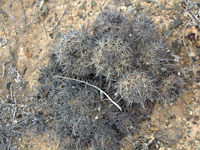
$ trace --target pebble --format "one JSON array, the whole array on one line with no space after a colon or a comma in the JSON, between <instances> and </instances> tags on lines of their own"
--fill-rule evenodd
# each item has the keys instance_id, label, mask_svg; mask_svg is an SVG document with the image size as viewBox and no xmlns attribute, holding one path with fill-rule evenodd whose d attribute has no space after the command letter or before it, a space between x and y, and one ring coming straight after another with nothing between
<instances>
[{"instance_id":1,"label":"pebble","mask_svg":"<svg viewBox=\"0 0 200 150\"><path fill-rule=\"evenodd\" d=\"M22 76L24 75L27 69L26 65L24 65L21 72Z\"/></svg>"},{"instance_id":2,"label":"pebble","mask_svg":"<svg viewBox=\"0 0 200 150\"><path fill-rule=\"evenodd\" d=\"M79 7L79 9L86 9L86 3L88 2L84 1Z\"/></svg>"},{"instance_id":3,"label":"pebble","mask_svg":"<svg viewBox=\"0 0 200 150\"><path fill-rule=\"evenodd\" d=\"M0 45L2 43L3 39L4 38L0 38Z\"/></svg>"},{"instance_id":4,"label":"pebble","mask_svg":"<svg viewBox=\"0 0 200 150\"><path fill-rule=\"evenodd\" d=\"M173 41L172 43L172 47L175 51L174 50L175 54L179 53L183 45L184 44L180 41L176 42L178 41Z\"/></svg>"},{"instance_id":5,"label":"pebble","mask_svg":"<svg viewBox=\"0 0 200 150\"><path fill-rule=\"evenodd\" d=\"M182 126L183 128L186 124L186 122L180 122L180 123Z\"/></svg>"},{"instance_id":6,"label":"pebble","mask_svg":"<svg viewBox=\"0 0 200 150\"><path fill-rule=\"evenodd\" d=\"M172 145L175 144L182 138L184 131L182 128L176 127L171 127L169 128L164 128L166 129L156 131L156 132L154 136L157 140L161 141L166 144Z\"/></svg>"},{"instance_id":7,"label":"pebble","mask_svg":"<svg viewBox=\"0 0 200 150\"><path fill-rule=\"evenodd\" d=\"M178 3L176 3L175 2L174 7L173 9L177 11L181 10L180 9L180 7Z\"/></svg>"},{"instance_id":8,"label":"pebble","mask_svg":"<svg viewBox=\"0 0 200 150\"><path fill-rule=\"evenodd\" d=\"M10 90L11 84L13 83L9 82L6 84L6 89L9 90Z\"/></svg>"},{"instance_id":9,"label":"pebble","mask_svg":"<svg viewBox=\"0 0 200 150\"><path fill-rule=\"evenodd\" d=\"M126 1L125 4L126 7L130 6L131 4L132 6L132 2L128 1Z\"/></svg>"},{"instance_id":10,"label":"pebble","mask_svg":"<svg viewBox=\"0 0 200 150\"><path fill-rule=\"evenodd\" d=\"M159 21L161 23L163 23L163 19L161 17Z\"/></svg>"},{"instance_id":11,"label":"pebble","mask_svg":"<svg viewBox=\"0 0 200 150\"><path fill-rule=\"evenodd\" d=\"M161 4L160 8L161 10L165 10L165 6Z\"/></svg>"},{"instance_id":12,"label":"pebble","mask_svg":"<svg viewBox=\"0 0 200 150\"><path fill-rule=\"evenodd\" d=\"M109 9L109 7L107 6L105 6L104 9Z\"/></svg>"},{"instance_id":13,"label":"pebble","mask_svg":"<svg viewBox=\"0 0 200 150\"><path fill-rule=\"evenodd\" d=\"M69 16L68 19L69 20L73 20L73 16Z\"/></svg>"},{"instance_id":14,"label":"pebble","mask_svg":"<svg viewBox=\"0 0 200 150\"><path fill-rule=\"evenodd\" d=\"M85 18L87 17L82 17L82 20L85 21Z\"/></svg>"},{"instance_id":15,"label":"pebble","mask_svg":"<svg viewBox=\"0 0 200 150\"><path fill-rule=\"evenodd\" d=\"M174 19L174 28L176 28L182 24L183 24L183 23L180 18L179 16L175 21Z\"/></svg>"},{"instance_id":16,"label":"pebble","mask_svg":"<svg viewBox=\"0 0 200 150\"><path fill-rule=\"evenodd\" d=\"M29 53L27 49L26 50L25 48L24 53L27 58L31 58L32 55Z\"/></svg>"},{"instance_id":17,"label":"pebble","mask_svg":"<svg viewBox=\"0 0 200 150\"><path fill-rule=\"evenodd\" d=\"M196 60L196 58L194 57L190 58L193 60L194 63Z\"/></svg>"},{"instance_id":18,"label":"pebble","mask_svg":"<svg viewBox=\"0 0 200 150\"><path fill-rule=\"evenodd\" d=\"M197 125L196 121L192 121L193 124L196 125Z\"/></svg>"},{"instance_id":19,"label":"pebble","mask_svg":"<svg viewBox=\"0 0 200 150\"><path fill-rule=\"evenodd\" d=\"M170 23L168 27L168 30L170 30L174 28L174 27L173 23Z\"/></svg>"},{"instance_id":20,"label":"pebble","mask_svg":"<svg viewBox=\"0 0 200 150\"><path fill-rule=\"evenodd\" d=\"M143 7L139 4L136 6L137 10L143 10L145 8Z\"/></svg>"},{"instance_id":21,"label":"pebble","mask_svg":"<svg viewBox=\"0 0 200 150\"><path fill-rule=\"evenodd\" d=\"M194 110L195 109L199 107L199 104L195 104L194 106Z\"/></svg>"},{"instance_id":22,"label":"pebble","mask_svg":"<svg viewBox=\"0 0 200 150\"><path fill-rule=\"evenodd\" d=\"M173 28L172 30L163 31L162 33L166 36L171 37L172 36L174 31L173 32Z\"/></svg>"},{"instance_id":23,"label":"pebble","mask_svg":"<svg viewBox=\"0 0 200 150\"><path fill-rule=\"evenodd\" d=\"M194 75L193 71L188 71L189 74L193 76Z\"/></svg>"},{"instance_id":24,"label":"pebble","mask_svg":"<svg viewBox=\"0 0 200 150\"><path fill-rule=\"evenodd\" d=\"M194 118L193 119L197 121L199 121L199 116L194 116Z\"/></svg>"},{"instance_id":25,"label":"pebble","mask_svg":"<svg viewBox=\"0 0 200 150\"><path fill-rule=\"evenodd\" d=\"M97 4L95 0L91 0L91 8L95 7Z\"/></svg>"},{"instance_id":26,"label":"pebble","mask_svg":"<svg viewBox=\"0 0 200 150\"><path fill-rule=\"evenodd\" d=\"M126 14L129 15L132 13L133 7L132 6L128 6L127 9Z\"/></svg>"},{"instance_id":27,"label":"pebble","mask_svg":"<svg viewBox=\"0 0 200 150\"><path fill-rule=\"evenodd\" d=\"M193 48L195 55L199 55L200 53L200 48L194 47L194 50Z\"/></svg>"},{"instance_id":28,"label":"pebble","mask_svg":"<svg viewBox=\"0 0 200 150\"><path fill-rule=\"evenodd\" d=\"M190 135L191 133L191 131L187 131L187 134Z\"/></svg>"},{"instance_id":29,"label":"pebble","mask_svg":"<svg viewBox=\"0 0 200 150\"><path fill-rule=\"evenodd\" d=\"M200 131L197 131L195 137L196 140L200 140Z\"/></svg>"},{"instance_id":30,"label":"pebble","mask_svg":"<svg viewBox=\"0 0 200 150\"><path fill-rule=\"evenodd\" d=\"M53 33L50 33L49 35L53 40Z\"/></svg>"}]
</instances>

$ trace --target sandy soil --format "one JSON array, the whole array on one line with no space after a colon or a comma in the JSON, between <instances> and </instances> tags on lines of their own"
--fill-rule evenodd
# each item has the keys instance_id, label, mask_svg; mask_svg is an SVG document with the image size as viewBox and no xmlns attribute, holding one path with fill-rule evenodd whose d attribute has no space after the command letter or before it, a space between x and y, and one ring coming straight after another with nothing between
<instances>
[{"instance_id":1,"label":"sandy soil","mask_svg":"<svg viewBox=\"0 0 200 150\"><path fill-rule=\"evenodd\" d=\"M96 0L96 5L91 8L91 0L87 0L84 10L79 8L84 1L74 0L53 1L48 0L43 3L37 3L40 1L30 0L20 0L12 1L2 0L0 3L0 9L6 10L6 13L0 12L0 36L3 40L1 44L0 57L0 64L4 64L6 59L10 59L23 78L23 80L28 82L26 89L26 94L30 93L38 85L37 80L39 69L48 63L48 56L52 40L59 31L60 30L65 33L73 28L79 29L84 26L87 26L88 22L92 22L96 14L110 4L108 0ZM166 149L200 149L200 139L198 135L200 133L199 122L200 109L199 90L199 83L195 82L199 74L195 72L199 70L199 58L195 52L194 44L185 39L185 41L188 47L188 51L183 45L177 54L181 60L180 62L187 76L189 76L187 82L187 89L173 105L164 107L160 104L155 105L155 109L151 117L150 130L143 131L148 135L147 139L150 140L154 137L154 133L158 130L174 126L183 128L185 131L183 138L176 144L171 146L163 143L159 145L157 149L163 150ZM153 0L149 2L140 2L141 7L140 11L149 15L149 9L152 8L154 13L151 14L152 19L160 32L167 31L170 25L170 20L176 20L178 13L183 23L181 26L173 29L173 34L167 40L170 44L174 41L181 41L184 35L183 34L184 28L190 18L189 16L183 13L179 14L182 8L181 6L179 10L175 9L174 5L180 5L180 0L168 2L163 10L159 7L162 3L164 5L166 1L162 0L159 0L159 3ZM19 149L59 149L59 142L54 143L55 139L51 138L51 144L46 135L38 135L30 138L22 137L19 145ZM11 80L8 75L0 79L1 84L0 91L0 98L5 99L8 92L6 88L7 83ZM185 35L194 32L197 34L195 27L191 25L185 29ZM121 12L126 12L125 1L119 1ZM140 0L130 0L135 8ZM131 143L121 149L132 149ZM3 67L1 67L0 72L3 73ZM189 74L188 71L193 71L193 74ZM143 135L138 135L138 136L132 138L134 139ZM197 61L192 61L194 57ZM7 69L5 74L9 72ZM187 57L187 50L189 55ZM10 62L5 65L8 66Z\"/></svg>"}]
</instances>

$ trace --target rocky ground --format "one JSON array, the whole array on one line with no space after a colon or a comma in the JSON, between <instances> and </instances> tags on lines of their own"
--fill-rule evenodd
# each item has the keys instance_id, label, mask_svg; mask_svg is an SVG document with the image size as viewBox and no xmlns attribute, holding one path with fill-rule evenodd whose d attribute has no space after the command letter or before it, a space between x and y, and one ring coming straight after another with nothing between
<instances>
[{"instance_id":1,"label":"rocky ground","mask_svg":"<svg viewBox=\"0 0 200 150\"><path fill-rule=\"evenodd\" d=\"M100 11L109 9L110 5L115 3L118 11L129 17L133 16L136 12L141 12L152 18L157 29L163 36L167 37L167 42L171 45L174 54L180 58L179 62L182 67L181 72L185 75L186 87L185 92L180 95L179 99L175 101L172 105L164 106L160 104L156 104L150 119L150 123L144 124L144 128L133 137L131 141L144 142L149 143L149 149L158 149L162 150L167 149L189 149L200 150L200 130L199 126L200 122L199 118L200 114L199 84L200 80L200 44L199 40L200 32L200 4L193 0L186 3L184 1L174 0L169 1L159 0L158 1L150 0L141 1L139 0L116 0L113 2L106 0L66 0L60 1L44 0L20 0L12 1L0 0L0 16L1 20L0 33L0 40L1 46L0 55L1 73L0 84L1 82L0 91L1 109L7 109L8 115L0 113L1 130L0 135L3 135L2 130L10 124L20 124L19 119L21 117L16 115L17 111L23 109L25 113L33 111L28 109L32 96L36 93L37 81L39 69L45 66L48 61L48 56L51 49L52 42L57 34L60 30L65 34L73 28L79 29L87 26L88 22L92 23L93 19ZM57 142L51 133L45 134L27 134L21 137L9 137L18 142L11 149L60 149L61 143ZM133 142L128 142L120 149L134 149ZM175 138L170 135L177 135ZM10 142L10 149L12 145Z\"/></svg>"}]
</instances>

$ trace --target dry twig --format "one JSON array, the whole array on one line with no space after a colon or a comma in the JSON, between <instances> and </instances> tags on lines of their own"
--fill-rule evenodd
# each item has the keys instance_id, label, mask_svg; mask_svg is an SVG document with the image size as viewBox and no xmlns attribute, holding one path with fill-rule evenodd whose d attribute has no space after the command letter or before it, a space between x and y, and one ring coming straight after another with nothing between
<instances>
[{"instance_id":1,"label":"dry twig","mask_svg":"<svg viewBox=\"0 0 200 150\"><path fill-rule=\"evenodd\" d=\"M84 81L82 81L80 80L67 77L57 76L55 76L53 77L67 79L67 80L71 80L86 84L98 90L102 93L105 94L108 99L116 106L121 110L119 111L122 111L121 107L110 98L109 95L99 88L98 87Z\"/></svg>"}]
</instances>

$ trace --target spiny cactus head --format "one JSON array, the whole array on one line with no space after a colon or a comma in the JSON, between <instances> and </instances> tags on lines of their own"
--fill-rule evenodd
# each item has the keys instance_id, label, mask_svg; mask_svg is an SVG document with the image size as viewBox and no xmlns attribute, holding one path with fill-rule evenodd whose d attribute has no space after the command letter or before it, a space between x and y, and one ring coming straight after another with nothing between
<instances>
[{"instance_id":1,"label":"spiny cactus head","mask_svg":"<svg viewBox=\"0 0 200 150\"><path fill-rule=\"evenodd\" d=\"M75 75L80 75L84 76L92 73L93 71L91 64L92 46L91 36L89 34L87 30L88 29L82 29L84 30L77 31L74 29L62 38L60 40L56 45L56 46L53 51L53 52L55 63L57 63L65 66L65 70L67 70L71 73Z\"/></svg>"},{"instance_id":2,"label":"spiny cactus head","mask_svg":"<svg viewBox=\"0 0 200 150\"><path fill-rule=\"evenodd\" d=\"M129 70L133 69L133 65L135 61L134 53L131 47L130 39L129 38L126 33L121 34L123 33L117 32L119 33L112 33L111 31L111 33L104 35L101 40L97 40L95 48L93 54L92 63L94 64L97 74L99 74L103 75L109 80L113 78L117 78Z\"/></svg>"},{"instance_id":3,"label":"spiny cactus head","mask_svg":"<svg viewBox=\"0 0 200 150\"><path fill-rule=\"evenodd\" d=\"M139 72L135 71L132 73L127 74L118 81L118 84L117 93L121 95L122 98L127 104L129 106L133 105L134 103L138 103L142 105L144 108L145 103L148 99L152 101L153 101L153 98L152 98L154 90L154 84L152 80L143 72Z\"/></svg>"},{"instance_id":4,"label":"spiny cactus head","mask_svg":"<svg viewBox=\"0 0 200 150\"><path fill-rule=\"evenodd\" d=\"M164 78L162 83L158 90L159 94L159 98L158 100L163 103L166 104L173 102L176 98L178 98L180 94L184 89L184 84L185 86L183 79L182 79L179 77L173 74L172 74L168 77Z\"/></svg>"},{"instance_id":5,"label":"spiny cactus head","mask_svg":"<svg viewBox=\"0 0 200 150\"><path fill-rule=\"evenodd\" d=\"M97 16L94 21L93 28L93 33L96 38L100 37L104 34L108 33L109 32L113 29L118 31L125 30L130 26L128 19L119 12L116 11L118 10L114 7L104 11L100 12Z\"/></svg>"},{"instance_id":6,"label":"spiny cactus head","mask_svg":"<svg viewBox=\"0 0 200 150\"><path fill-rule=\"evenodd\" d=\"M143 70L147 70L151 72L156 76L165 76L165 77L172 73L177 67L175 60L175 58L171 52L169 47L164 43L163 39L159 40L158 39L150 42L148 42L144 45L139 46L138 49L141 53L137 61L137 65Z\"/></svg>"}]
</instances>

